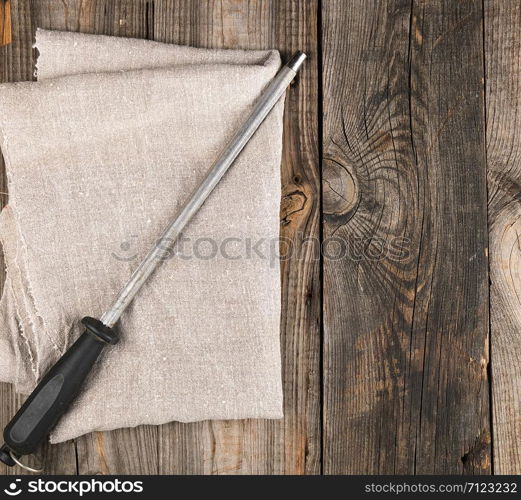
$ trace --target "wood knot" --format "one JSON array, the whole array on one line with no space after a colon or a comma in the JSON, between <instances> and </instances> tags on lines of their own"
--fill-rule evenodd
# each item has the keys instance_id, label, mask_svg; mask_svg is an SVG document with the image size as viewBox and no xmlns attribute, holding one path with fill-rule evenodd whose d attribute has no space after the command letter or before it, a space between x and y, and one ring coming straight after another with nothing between
<instances>
[{"instance_id":1,"label":"wood knot","mask_svg":"<svg viewBox=\"0 0 521 500\"><path fill-rule=\"evenodd\" d=\"M359 193L358 184L354 175L350 169L334 159L326 159L324 164L323 177L323 208L325 213L329 215L336 215L345 216L354 210L358 204Z\"/></svg>"},{"instance_id":2,"label":"wood knot","mask_svg":"<svg viewBox=\"0 0 521 500\"><path fill-rule=\"evenodd\" d=\"M476 438L473 444L468 452L464 454L461 458L463 465L466 470L477 470L486 471L490 470L490 454L491 438L488 430L484 429L480 433Z\"/></svg>"},{"instance_id":3,"label":"wood knot","mask_svg":"<svg viewBox=\"0 0 521 500\"><path fill-rule=\"evenodd\" d=\"M281 202L281 224L284 226L290 224L296 217L299 218L305 211L308 198L304 192L300 189L295 188L283 196Z\"/></svg>"}]
</instances>

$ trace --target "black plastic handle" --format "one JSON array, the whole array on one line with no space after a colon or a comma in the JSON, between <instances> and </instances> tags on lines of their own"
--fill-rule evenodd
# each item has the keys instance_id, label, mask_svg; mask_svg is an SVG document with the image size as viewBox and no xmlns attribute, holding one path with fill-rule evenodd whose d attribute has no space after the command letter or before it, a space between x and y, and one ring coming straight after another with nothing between
<instances>
[{"instance_id":1,"label":"black plastic handle","mask_svg":"<svg viewBox=\"0 0 521 500\"><path fill-rule=\"evenodd\" d=\"M85 331L48 372L30 395L23 405L6 427L4 431L5 444L1 449L5 451L5 447L19 456L33 453L48 435L57 422L80 391L82 385L102 350L108 344L113 344L117 343L118 338L114 331L96 319L87 317L81 321L87 327ZM5 461L0 453L0 460Z\"/></svg>"}]
</instances>

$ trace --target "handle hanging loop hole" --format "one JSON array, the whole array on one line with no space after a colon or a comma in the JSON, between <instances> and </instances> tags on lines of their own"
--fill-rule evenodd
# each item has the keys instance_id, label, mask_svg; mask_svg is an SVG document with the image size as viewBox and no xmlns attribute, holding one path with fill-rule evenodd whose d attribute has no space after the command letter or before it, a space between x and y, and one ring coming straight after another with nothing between
<instances>
[{"instance_id":1,"label":"handle hanging loop hole","mask_svg":"<svg viewBox=\"0 0 521 500\"><path fill-rule=\"evenodd\" d=\"M8 452L13 461L19 466L24 469L30 472L37 473L42 473L44 469L42 463L40 462L34 467L32 467L22 463L16 455L11 451Z\"/></svg>"}]
</instances>

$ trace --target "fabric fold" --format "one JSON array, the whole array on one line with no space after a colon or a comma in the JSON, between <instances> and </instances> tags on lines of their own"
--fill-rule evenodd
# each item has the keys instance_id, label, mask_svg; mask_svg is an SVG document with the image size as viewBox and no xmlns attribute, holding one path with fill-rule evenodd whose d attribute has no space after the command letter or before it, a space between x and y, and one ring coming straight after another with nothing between
<instances>
[{"instance_id":1,"label":"fabric fold","mask_svg":"<svg viewBox=\"0 0 521 500\"><path fill-rule=\"evenodd\" d=\"M151 245L209 168L214 159L280 66L279 52L196 49L140 40L37 30L38 81L0 85L0 144L6 163L10 204L0 213L0 236L8 275L0 302L0 379L13 383L19 392L28 392L80 333L79 321L84 315L99 316L107 308ZM165 250L165 260L120 321L121 343L107 351L87 383L86 389L54 431L51 440L56 443L93 431L179 420L185 422L209 419L279 418L283 415L280 355L280 277L278 247L283 104L281 100L189 226L173 253Z\"/></svg>"}]
</instances>

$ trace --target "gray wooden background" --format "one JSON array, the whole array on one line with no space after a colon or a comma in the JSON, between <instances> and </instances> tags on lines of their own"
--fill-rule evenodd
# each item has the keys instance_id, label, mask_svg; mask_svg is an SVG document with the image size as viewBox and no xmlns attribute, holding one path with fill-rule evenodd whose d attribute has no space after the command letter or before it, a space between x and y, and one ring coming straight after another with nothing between
<instances>
[{"instance_id":1,"label":"gray wooden background","mask_svg":"<svg viewBox=\"0 0 521 500\"><path fill-rule=\"evenodd\" d=\"M311 57L287 96L282 171L283 186L281 224L282 235L293 240L298 257L282 262L283 311L282 334L285 417L282 421L215 421L191 424L175 423L93 434L44 450L48 473L237 474L342 474L521 473L521 131L521 3L511 0L12 0L13 43L0 49L0 82L31 80L36 53L32 46L35 27L145 38L200 47L278 48L285 57L298 48ZM0 425L6 424L20 401L9 386L0 387ZM8 202L7 187L3 174L0 187L2 204ZM324 242L323 251L307 243L311 237ZM21 470L2 468L0 472L18 475Z\"/></svg>"}]
</instances>

